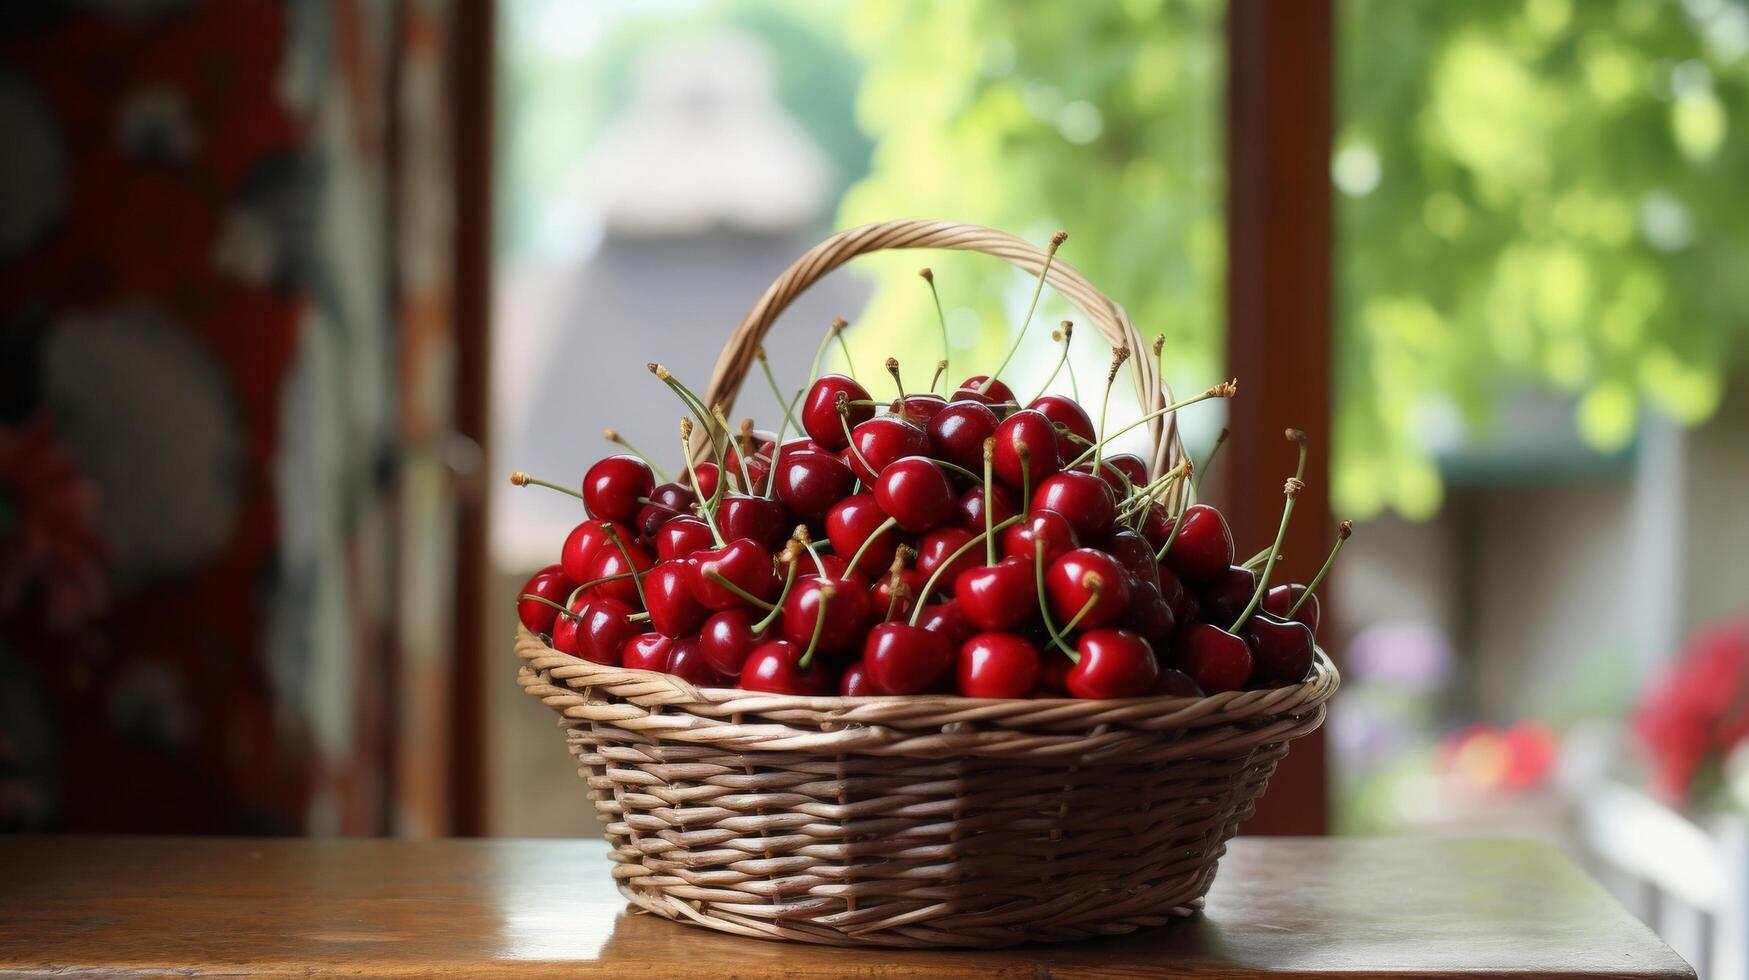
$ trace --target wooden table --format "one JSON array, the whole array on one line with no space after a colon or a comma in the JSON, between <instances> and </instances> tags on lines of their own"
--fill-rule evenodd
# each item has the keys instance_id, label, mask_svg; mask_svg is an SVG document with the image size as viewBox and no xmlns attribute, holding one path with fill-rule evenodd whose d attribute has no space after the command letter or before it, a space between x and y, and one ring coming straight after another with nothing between
<instances>
[{"instance_id":1,"label":"wooden table","mask_svg":"<svg viewBox=\"0 0 1749 980\"><path fill-rule=\"evenodd\" d=\"M742 939L629 912L610 884L604 849L599 841L396 841L0 837L0 970L29 973L334 974L346 976L915 977L974 974L1019 977L1115 976L1312 977L1359 973L1391 976L1692 977L1689 967L1574 866L1548 846L1525 842L1240 838L1223 860L1205 915L1147 933L1095 941L990 952L847 950Z\"/></svg>"}]
</instances>

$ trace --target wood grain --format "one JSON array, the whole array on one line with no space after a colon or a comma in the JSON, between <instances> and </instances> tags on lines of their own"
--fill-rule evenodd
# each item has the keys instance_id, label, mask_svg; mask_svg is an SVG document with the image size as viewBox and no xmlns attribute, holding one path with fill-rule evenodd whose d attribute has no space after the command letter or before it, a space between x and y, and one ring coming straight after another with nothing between
<instances>
[{"instance_id":1,"label":"wood grain","mask_svg":"<svg viewBox=\"0 0 1749 980\"><path fill-rule=\"evenodd\" d=\"M1204 915L1157 930L1114 939L983 952L851 950L741 939L629 912L612 887L602 844L591 841L434 841L97 838L0 838L0 972L28 975L288 975L495 977L931 977L957 975L1028 977L1327 977L1331 976L1692 977L1685 963L1551 847L1528 842L1240 838L1224 860Z\"/></svg>"}]
</instances>

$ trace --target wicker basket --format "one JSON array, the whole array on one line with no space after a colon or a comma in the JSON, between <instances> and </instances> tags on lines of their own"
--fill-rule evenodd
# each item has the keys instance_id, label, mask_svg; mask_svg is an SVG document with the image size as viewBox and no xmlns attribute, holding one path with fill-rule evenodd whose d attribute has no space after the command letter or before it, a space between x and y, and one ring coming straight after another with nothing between
<instances>
[{"instance_id":1,"label":"wicker basket","mask_svg":"<svg viewBox=\"0 0 1749 980\"><path fill-rule=\"evenodd\" d=\"M593 664L552 650L542 637L518 629L519 683L555 711L604 822L620 890L636 906L667 918L749 936L851 946L996 946L1124 933L1190 914L1201 906L1226 842L1249 814L1291 741L1318 728L1339 677L1321 650L1309 680L1290 687L1190 698L992 700L939 696L841 698L784 696L729 689L698 689L670 675ZM1023 240L990 229L942 222L898 221L851 229L815 247L778 278L734 333L706 393L710 403L730 404L767 329L793 297L852 256L886 248L950 248L985 252L1036 274L1044 254ZM1060 261L1048 278L1111 341L1146 350L1124 311ZM1128 361L1144 406L1167 404L1152 358ZM1156 472L1182 454L1173 424L1154 424Z\"/></svg>"}]
</instances>

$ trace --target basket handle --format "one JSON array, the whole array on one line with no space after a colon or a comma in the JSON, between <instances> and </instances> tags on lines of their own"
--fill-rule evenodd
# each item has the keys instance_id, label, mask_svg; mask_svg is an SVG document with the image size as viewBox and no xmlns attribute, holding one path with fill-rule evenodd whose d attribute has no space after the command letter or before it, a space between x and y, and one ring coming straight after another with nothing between
<instances>
[{"instance_id":1,"label":"basket handle","mask_svg":"<svg viewBox=\"0 0 1749 980\"><path fill-rule=\"evenodd\" d=\"M999 258L1035 276L1044 265L1046 254L1035 245L1008 233L976 225L934 220L903 219L864 225L836 233L801 256L772 283L732 333L716 365L705 395L706 403L730 410L768 330L793 300L820 279L855 256L883 250L934 248L973 251ZM1045 281L1071 302L1113 346L1127 345L1133 354L1127 363L1143 411L1154 411L1170 403L1171 393L1159 376L1158 365L1124 309L1103 294L1069 263L1053 259ZM1151 474L1158 475L1184 455L1174 413L1148 423L1148 432L1155 449L1148 461Z\"/></svg>"}]
</instances>

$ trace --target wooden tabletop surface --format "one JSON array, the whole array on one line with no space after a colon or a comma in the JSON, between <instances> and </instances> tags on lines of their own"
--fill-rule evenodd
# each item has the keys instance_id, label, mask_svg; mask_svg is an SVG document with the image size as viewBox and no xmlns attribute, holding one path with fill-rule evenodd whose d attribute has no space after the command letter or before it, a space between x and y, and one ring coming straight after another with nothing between
<instances>
[{"instance_id":1,"label":"wooden tabletop surface","mask_svg":"<svg viewBox=\"0 0 1749 980\"><path fill-rule=\"evenodd\" d=\"M0 837L0 972L211 976L243 973L390 976L538 977L548 975L637 977L1238 976L1315 977L1360 973L1386 976L1691 977L1685 963L1554 849L1536 842L1240 838L1230 846L1203 915L1143 934L1071 944L1030 946L992 952L849 950L744 939L629 912L611 884L600 841L434 841Z\"/></svg>"}]
</instances>

